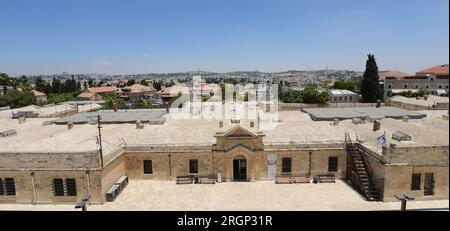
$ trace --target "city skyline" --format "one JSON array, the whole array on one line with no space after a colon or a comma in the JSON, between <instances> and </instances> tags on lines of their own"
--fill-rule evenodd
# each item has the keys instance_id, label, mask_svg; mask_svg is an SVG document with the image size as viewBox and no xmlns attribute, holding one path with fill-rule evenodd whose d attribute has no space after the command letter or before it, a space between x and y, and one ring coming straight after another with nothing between
<instances>
[{"instance_id":1,"label":"city skyline","mask_svg":"<svg viewBox=\"0 0 450 231\"><path fill-rule=\"evenodd\" d=\"M3 34L0 38L0 49L4 55L0 56L0 72L16 75L58 74L64 72L82 74L88 73L119 74L162 73L194 71L198 70L216 72L248 71L277 72L292 70L321 70L326 69L364 71L367 54L374 53L380 70L399 70L413 74L421 69L441 64L448 64L449 48L448 0L420 1L387 1L383 0L371 2L351 1L322 1L318 2L296 1L175 1L133 1L129 3L117 1L67 1L63 3L56 1L27 1L1 2L4 12L0 17L0 24Z\"/></svg>"}]
</instances>

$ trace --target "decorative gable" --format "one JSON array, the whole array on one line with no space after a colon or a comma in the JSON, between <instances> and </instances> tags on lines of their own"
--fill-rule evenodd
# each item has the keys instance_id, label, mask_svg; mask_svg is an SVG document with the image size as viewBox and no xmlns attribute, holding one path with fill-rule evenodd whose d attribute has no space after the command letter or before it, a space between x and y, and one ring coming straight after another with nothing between
<instances>
[{"instance_id":1,"label":"decorative gable","mask_svg":"<svg viewBox=\"0 0 450 231\"><path fill-rule=\"evenodd\" d=\"M248 137L248 138L252 137L256 137L257 136L253 133L242 127L238 125L236 126L224 134L223 136L229 138L239 138Z\"/></svg>"}]
</instances>

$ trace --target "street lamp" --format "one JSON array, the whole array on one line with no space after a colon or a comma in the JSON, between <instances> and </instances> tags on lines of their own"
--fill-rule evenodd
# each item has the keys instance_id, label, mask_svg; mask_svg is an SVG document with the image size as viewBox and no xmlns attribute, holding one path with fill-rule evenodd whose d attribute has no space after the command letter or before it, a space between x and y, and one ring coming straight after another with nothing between
<instances>
[{"instance_id":1,"label":"street lamp","mask_svg":"<svg viewBox=\"0 0 450 231\"><path fill-rule=\"evenodd\" d=\"M411 200L415 200L416 199L412 196L408 194L395 194L394 196L399 200L401 201L401 211L406 211L406 207L407 201Z\"/></svg>"},{"instance_id":2,"label":"street lamp","mask_svg":"<svg viewBox=\"0 0 450 231\"><path fill-rule=\"evenodd\" d=\"M91 197L89 193L85 194L81 199L81 201L77 202L77 204L75 206L76 210L77 209L81 208L83 212L84 211L87 211L87 207L86 206Z\"/></svg>"}]
</instances>

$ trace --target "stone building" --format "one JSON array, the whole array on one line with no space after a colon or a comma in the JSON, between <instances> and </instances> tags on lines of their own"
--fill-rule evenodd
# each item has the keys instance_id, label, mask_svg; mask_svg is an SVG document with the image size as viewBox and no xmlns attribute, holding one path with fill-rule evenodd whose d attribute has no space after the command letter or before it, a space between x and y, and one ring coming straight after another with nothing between
<instances>
[{"instance_id":1,"label":"stone building","mask_svg":"<svg viewBox=\"0 0 450 231\"><path fill-rule=\"evenodd\" d=\"M48 125L47 120L40 118L29 119L20 125L16 120L0 118L0 132L9 129L15 129L18 133L0 138L0 202L13 203L75 203L85 194L91 195L91 202L101 204L106 202L106 193L120 176L126 176L131 180L148 180L175 181L177 177L187 175L210 178L223 181L248 181L273 180L273 176L294 176L313 177L325 174L330 174L353 183L355 189L365 196L370 190L378 192L376 200L393 201L395 193L413 193L417 200L448 199L448 121L434 114L419 120L402 121L393 119L383 119L380 126L389 135L389 146L382 147L377 141L380 131L373 131L371 123L357 124L348 119L332 125L327 121L312 121L308 114L298 111L279 112L281 120L276 128L266 130L258 129L242 114L239 124L211 119L187 120L174 119L168 114L164 115L167 122L163 125L146 125L141 127L131 124L102 124L102 150L98 152L96 142L97 126L93 124ZM390 137L396 130L412 136L411 140L395 140ZM369 179L362 179L361 167ZM368 188L365 192L365 181L369 181ZM434 134L426 134L432 128Z\"/></svg>"},{"instance_id":2,"label":"stone building","mask_svg":"<svg viewBox=\"0 0 450 231\"><path fill-rule=\"evenodd\" d=\"M415 76L384 76L384 99L406 91L416 92L422 89L427 94L436 94L436 91L446 91L448 95L449 85L449 74L448 64L444 65L440 65L436 66L417 72Z\"/></svg>"},{"instance_id":3,"label":"stone building","mask_svg":"<svg viewBox=\"0 0 450 231\"><path fill-rule=\"evenodd\" d=\"M359 102L359 96L358 94L348 90L339 90L331 89L333 90L329 90L330 96L330 103L355 103Z\"/></svg>"}]
</instances>

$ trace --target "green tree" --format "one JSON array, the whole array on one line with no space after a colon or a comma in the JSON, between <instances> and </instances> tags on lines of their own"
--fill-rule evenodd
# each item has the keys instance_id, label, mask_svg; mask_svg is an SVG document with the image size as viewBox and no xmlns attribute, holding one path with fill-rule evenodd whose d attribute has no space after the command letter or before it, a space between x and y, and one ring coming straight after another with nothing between
<instances>
[{"instance_id":1,"label":"green tree","mask_svg":"<svg viewBox=\"0 0 450 231\"><path fill-rule=\"evenodd\" d=\"M40 76L38 77L34 80L35 86L35 90L42 92L45 92L47 82Z\"/></svg>"},{"instance_id":2,"label":"green tree","mask_svg":"<svg viewBox=\"0 0 450 231\"><path fill-rule=\"evenodd\" d=\"M368 59L366 63L366 68L363 77L361 85L361 88L362 102L366 103L370 103L375 102L380 99L381 95L379 80L378 69L375 58L373 54L369 54Z\"/></svg>"},{"instance_id":3,"label":"green tree","mask_svg":"<svg viewBox=\"0 0 450 231\"><path fill-rule=\"evenodd\" d=\"M153 87L158 91L160 91L162 86L160 81L156 81L153 83Z\"/></svg>"},{"instance_id":4,"label":"green tree","mask_svg":"<svg viewBox=\"0 0 450 231\"><path fill-rule=\"evenodd\" d=\"M29 91L23 91L11 90L13 91L9 91L4 95L0 95L0 107L9 106L12 108L15 108L27 106L32 104L36 104L36 99L33 93Z\"/></svg>"},{"instance_id":5,"label":"green tree","mask_svg":"<svg viewBox=\"0 0 450 231\"><path fill-rule=\"evenodd\" d=\"M10 84L10 77L5 73L0 73L0 85L5 86L10 86L11 82Z\"/></svg>"},{"instance_id":6,"label":"green tree","mask_svg":"<svg viewBox=\"0 0 450 231\"><path fill-rule=\"evenodd\" d=\"M145 79L142 79L140 82L141 85L147 86L148 85Z\"/></svg>"},{"instance_id":7,"label":"green tree","mask_svg":"<svg viewBox=\"0 0 450 231\"><path fill-rule=\"evenodd\" d=\"M47 95L48 95L52 92L52 88L51 84L47 82L44 89L44 93Z\"/></svg>"},{"instance_id":8,"label":"green tree","mask_svg":"<svg viewBox=\"0 0 450 231\"><path fill-rule=\"evenodd\" d=\"M131 80L128 80L126 85L129 86L133 85L137 82L133 79L129 79Z\"/></svg>"},{"instance_id":9,"label":"green tree","mask_svg":"<svg viewBox=\"0 0 450 231\"><path fill-rule=\"evenodd\" d=\"M60 93L61 81L59 79L53 78L52 84L52 88L51 93Z\"/></svg>"}]
</instances>

